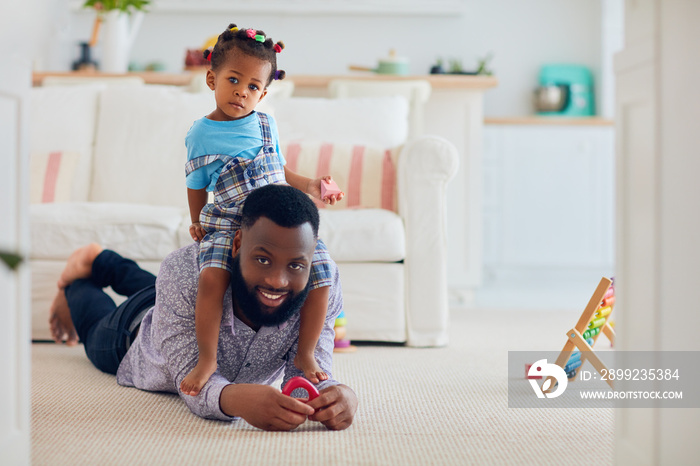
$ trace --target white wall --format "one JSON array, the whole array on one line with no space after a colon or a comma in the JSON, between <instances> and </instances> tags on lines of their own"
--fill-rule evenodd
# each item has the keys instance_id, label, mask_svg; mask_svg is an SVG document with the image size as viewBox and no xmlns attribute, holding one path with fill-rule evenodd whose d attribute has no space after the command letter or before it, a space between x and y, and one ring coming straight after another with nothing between
<instances>
[{"instance_id":1,"label":"white wall","mask_svg":"<svg viewBox=\"0 0 700 466\"><path fill-rule=\"evenodd\" d=\"M475 67L478 58L493 52L492 67L500 82L499 87L486 94L485 116L523 115L532 113L531 95L540 65L552 62L579 63L590 67L598 81L601 70L601 0L463 0L464 13L460 15L393 15L323 14L301 15L272 12L237 14L231 6L228 11L216 14L201 12L195 7L188 11L158 10L158 3L165 5L169 0L155 0L155 5L144 21L131 58L140 65L155 61L163 62L167 71L176 72L182 69L185 49L200 47L208 37L220 33L229 22L264 30L276 40L283 40L287 47L280 57L280 67L294 74L345 74L349 64L373 66L393 48L410 60L413 74L425 74L438 57L461 59L465 68ZM55 17L45 55L38 60L36 67L47 70L67 70L78 55L78 42L87 40L91 33L94 14L75 8L76 3L66 2L65 10ZM207 4L205 0L191 4Z\"/></svg>"}]
</instances>

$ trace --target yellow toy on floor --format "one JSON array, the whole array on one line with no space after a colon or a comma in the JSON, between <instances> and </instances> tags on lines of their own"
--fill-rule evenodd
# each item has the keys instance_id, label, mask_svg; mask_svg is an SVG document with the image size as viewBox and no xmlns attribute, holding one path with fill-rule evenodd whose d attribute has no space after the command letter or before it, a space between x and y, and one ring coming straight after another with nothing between
<instances>
[{"instance_id":1,"label":"yellow toy on floor","mask_svg":"<svg viewBox=\"0 0 700 466\"><path fill-rule=\"evenodd\" d=\"M355 352L357 349L357 347L351 344L350 340L346 338L347 334L346 329L346 323L347 321L343 310L337 318L336 318L334 326L335 333L334 344L334 352L343 353Z\"/></svg>"}]
</instances>

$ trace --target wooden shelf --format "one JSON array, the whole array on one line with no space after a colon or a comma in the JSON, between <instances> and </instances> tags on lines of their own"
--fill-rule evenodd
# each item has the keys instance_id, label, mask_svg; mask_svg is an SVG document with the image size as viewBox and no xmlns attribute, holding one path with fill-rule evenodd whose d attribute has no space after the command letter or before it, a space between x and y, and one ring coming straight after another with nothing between
<instances>
[{"instance_id":1,"label":"wooden shelf","mask_svg":"<svg viewBox=\"0 0 700 466\"><path fill-rule=\"evenodd\" d=\"M483 122L487 125L544 125L567 126L614 126L614 120L600 117L575 117L553 116L543 116L533 115L531 116L507 117L486 117Z\"/></svg>"},{"instance_id":2,"label":"wooden shelf","mask_svg":"<svg viewBox=\"0 0 700 466\"><path fill-rule=\"evenodd\" d=\"M348 79L381 81L404 80L415 80L419 79L428 81L434 89L486 89L498 86L498 79L492 76L458 75L417 75L403 76L368 73L353 73L344 75L289 75L287 78L293 81L296 87L327 87L331 80L340 79Z\"/></svg>"},{"instance_id":3,"label":"wooden shelf","mask_svg":"<svg viewBox=\"0 0 700 466\"><path fill-rule=\"evenodd\" d=\"M179 73L147 72L133 72L122 74L114 74L91 71L73 71L69 72L33 72L33 86L41 86L44 79L49 76L68 77L120 77L135 76L143 78L146 84L158 84L180 86L188 86L191 82L193 77L193 73L186 71Z\"/></svg>"},{"instance_id":4,"label":"wooden shelf","mask_svg":"<svg viewBox=\"0 0 700 466\"><path fill-rule=\"evenodd\" d=\"M345 75L296 75L290 74L287 78L300 88L326 88L331 80L338 79L350 79L380 81L405 80L414 80L418 79L427 80L434 89L488 89L498 86L497 78L490 76L456 75L415 75L407 76L383 75L372 73L354 73ZM113 77L136 76L143 78L146 84L159 84L181 86L189 85L194 75L200 73L199 68L175 73L151 72L132 72L124 74L111 74L92 71L64 72L33 72L33 86L40 86L46 76L78 77Z\"/></svg>"}]
</instances>

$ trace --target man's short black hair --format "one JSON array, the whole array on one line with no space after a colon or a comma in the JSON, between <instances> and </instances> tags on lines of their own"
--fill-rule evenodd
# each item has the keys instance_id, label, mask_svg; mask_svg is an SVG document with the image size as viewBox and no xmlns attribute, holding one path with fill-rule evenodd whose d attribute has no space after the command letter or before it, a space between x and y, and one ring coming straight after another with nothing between
<instances>
[{"instance_id":1,"label":"man's short black hair","mask_svg":"<svg viewBox=\"0 0 700 466\"><path fill-rule=\"evenodd\" d=\"M310 198L299 190L288 185L276 184L270 184L254 190L249 194L242 209L241 229L248 229L261 217L265 217L282 227L291 228L300 226L308 222L312 227L314 237L318 237L319 221L318 209Z\"/></svg>"}]
</instances>

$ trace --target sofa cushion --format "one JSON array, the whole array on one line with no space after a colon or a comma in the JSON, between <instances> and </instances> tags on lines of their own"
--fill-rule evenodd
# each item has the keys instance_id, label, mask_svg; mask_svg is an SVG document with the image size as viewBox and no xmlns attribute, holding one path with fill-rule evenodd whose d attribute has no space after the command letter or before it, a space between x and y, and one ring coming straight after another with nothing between
<instances>
[{"instance_id":1,"label":"sofa cushion","mask_svg":"<svg viewBox=\"0 0 700 466\"><path fill-rule=\"evenodd\" d=\"M326 99L322 98L302 98L281 99L273 103L281 140L330 141L337 143L347 143L373 145L386 148L395 147L404 143L408 137L409 108L407 98L398 96L389 97L349 98Z\"/></svg>"},{"instance_id":2,"label":"sofa cushion","mask_svg":"<svg viewBox=\"0 0 700 466\"><path fill-rule=\"evenodd\" d=\"M47 153L40 153L30 154L30 203L68 202L72 200L72 190L75 179L75 174L80 158L80 154L76 152L68 152L54 151Z\"/></svg>"},{"instance_id":3,"label":"sofa cushion","mask_svg":"<svg viewBox=\"0 0 700 466\"><path fill-rule=\"evenodd\" d=\"M189 224L189 216L184 209L160 206L108 203L67 203L63 204L35 204L30 206L31 236L31 259L66 259L75 248L93 242L118 251L125 256L135 260L162 260L167 254L180 247L180 238L179 231L185 219Z\"/></svg>"},{"instance_id":4,"label":"sofa cushion","mask_svg":"<svg viewBox=\"0 0 700 466\"><path fill-rule=\"evenodd\" d=\"M325 242L332 257L336 262L397 262L405 259L405 233L402 219L395 213L382 209L347 209L343 210L320 210L321 219L319 233L319 237Z\"/></svg>"},{"instance_id":5,"label":"sofa cushion","mask_svg":"<svg viewBox=\"0 0 700 466\"><path fill-rule=\"evenodd\" d=\"M46 154L54 152L74 153L79 154L79 159L69 200L80 202L88 200L91 176L93 153L93 146L95 139L95 123L97 116L99 94L106 86L93 84L59 87L31 88L29 154Z\"/></svg>"},{"instance_id":6,"label":"sofa cushion","mask_svg":"<svg viewBox=\"0 0 700 466\"><path fill-rule=\"evenodd\" d=\"M189 93L171 86L148 86L139 87L110 87L105 89L101 95L93 173L93 181L90 198L94 202L111 202L145 204L179 207L187 207L185 176L186 150L184 139L193 122L211 112L215 108L214 93Z\"/></svg>"},{"instance_id":7,"label":"sofa cushion","mask_svg":"<svg viewBox=\"0 0 700 466\"><path fill-rule=\"evenodd\" d=\"M281 147L287 161L287 165L292 171L311 178L315 178L330 174L346 195L342 201L334 206L317 203L320 208L336 209L357 208L382 208L396 212L397 159L400 148L386 149L380 147L339 143L305 142L307 141L283 143Z\"/></svg>"},{"instance_id":8,"label":"sofa cushion","mask_svg":"<svg viewBox=\"0 0 700 466\"><path fill-rule=\"evenodd\" d=\"M406 342L406 335L405 268L403 264L393 263L338 263L342 286L344 307L347 318L347 335L351 340Z\"/></svg>"}]
</instances>

